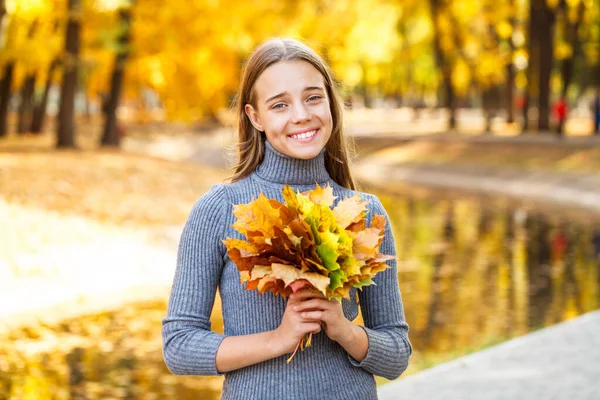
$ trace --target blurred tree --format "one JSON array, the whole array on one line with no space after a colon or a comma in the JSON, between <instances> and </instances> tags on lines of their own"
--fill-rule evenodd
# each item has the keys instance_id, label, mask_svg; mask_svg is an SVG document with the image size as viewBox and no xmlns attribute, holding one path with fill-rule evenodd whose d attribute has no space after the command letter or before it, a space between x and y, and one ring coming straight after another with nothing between
<instances>
[{"instance_id":1,"label":"blurred tree","mask_svg":"<svg viewBox=\"0 0 600 400\"><path fill-rule=\"evenodd\" d=\"M402 96L403 103L414 108L414 119L419 118L419 110L425 107L427 95L435 91L437 87L436 67L434 55L431 51L432 31L429 8L427 2L404 1L398 4L400 11L397 26L399 41L398 49L394 55L394 61L384 84L390 88L386 91Z\"/></svg>"},{"instance_id":2,"label":"blurred tree","mask_svg":"<svg viewBox=\"0 0 600 400\"><path fill-rule=\"evenodd\" d=\"M507 123L512 123L515 121L514 108L514 100L515 96L514 93L516 73L513 61L514 60L516 48L514 38L516 31L517 12L515 0L508 0L509 14L506 22L509 29L507 37L505 38L507 45L508 57L505 63L506 75L506 89L505 96L507 115Z\"/></svg>"},{"instance_id":3,"label":"blurred tree","mask_svg":"<svg viewBox=\"0 0 600 400\"><path fill-rule=\"evenodd\" d=\"M99 96L106 106L105 125L102 143L118 144L118 135L113 134L119 97L130 107L146 107L143 92L156 94L167 119L215 120L221 109L228 106L236 92L242 61L253 47L276 32L280 35L302 38L315 48L329 61L344 87L346 100L356 93L368 106L376 99L388 99L400 104L421 107L437 89L440 106L449 109L448 130L456 127L456 107L484 105L488 128L500 104L506 105L507 122L514 121L513 104L514 88L527 89L532 106L539 105L541 129L549 124L549 103L551 94L560 91L564 96L572 83L580 91L595 80L597 38L598 0L430 0L426 2L389 0L326 1L322 0L243 2L226 3L221 0L198 0L181 7L164 8L158 0L148 0L131 5L128 17L122 13L124 0L78 0L86 21L80 25L80 53L63 55L66 0L40 0L24 2L8 0L9 22L0 37L3 42L0 65L10 84L3 80L0 89L18 87L21 95L19 131L30 129L40 131L54 77L60 69L77 77L81 94L85 97L86 112L93 112ZM529 14L528 52L522 47L521 31L527 22L527 10ZM61 103L71 97L67 80L63 80ZM0 103L0 123L7 118L1 112L9 105L4 95ZM30 39L22 32L37 27ZM559 61L562 79L558 79L557 68ZM59 120L65 120L65 111L60 111ZM528 67L528 79L520 72ZM20 9L12 14L11 7Z\"/></svg>"},{"instance_id":4,"label":"blurred tree","mask_svg":"<svg viewBox=\"0 0 600 400\"><path fill-rule=\"evenodd\" d=\"M529 15L529 55L528 78L528 105L532 99L537 99L538 117L538 131L547 131L550 127L550 79L553 66L554 57L554 35L556 16L557 1L537 0L530 0Z\"/></svg>"},{"instance_id":5,"label":"blurred tree","mask_svg":"<svg viewBox=\"0 0 600 400\"><path fill-rule=\"evenodd\" d=\"M5 0L0 0L0 47L2 47L3 43L4 27L3 23L7 12Z\"/></svg>"},{"instance_id":6,"label":"blurred tree","mask_svg":"<svg viewBox=\"0 0 600 400\"><path fill-rule=\"evenodd\" d=\"M7 135L8 115L8 108L10 100L11 94L11 89L13 77L14 67L14 62L9 61L3 66L2 76L0 82L0 137Z\"/></svg>"},{"instance_id":7,"label":"blurred tree","mask_svg":"<svg viewBox=\"0 0 600 400\"><path fill-rule=\"evenodd\" d=\"M79 63L80 33L80 22L82 14L81 0L68 0L68 20L66 32L65 49L65 53L62 65L63 71L60 106L58 118L57 147L75 147L74 138L74 102L77 83L77 74Z\"/></svg>"},{"instance_id":8,"label":"blurred tree","mask_svg":"<svg viewBox=\"0 0 600 400\"><path fill-rule=\"evenodd\" d=\"M572 81L574 70L574 65L581 55L582 51L582 44L580 30L581 25L584 20L584 16L586 9L584 1L580 0L575 2L571 1L561 0L559 5L560 9L564 41L562 49L562 54L558 54L562 57L561 66L561 77L562 85L560 97L566 99L569 88Z\"/></svg>"},{"instance_id":9,"label":"blurred tree","mask_svg":"<svg viewBox=\"0 0 600 400\"><path fill-rule=\"evenodd\" d=\"M48 69L46 81L41 99L34 105L32 121L31 128L31 133L40 133L42 130L46 114L48 99L51 87L54 80L54 75L59 65L59 59L53 60Z\"/></svg>"},{"instance_id":10,"label":"blurred tree","mask_svg":"<svg viewBox=\"0 0 600 400\"><path fill-rule=\"evenodd\" d=\"M36 77L35 73L28 73L22 85L20 95L20 103L18 111L18 121L17 132L21 134L26 133L31 125L31 121L33 108L33 97L35 86Z\"/></svg>"},{"instance_id":11,"label":"blurred tree","mask_svg":"<svg viewBox=\"0 0 600 400\"><path fill-rule=\"evenodd\" d=\"M44 45L38 53L42 59L39 66L38 71L40 78L44 78L45 72L45 81L44 88L40 96L35 97L31 127L31 133L40 133L44 123L50 90L55 80L55 75L60 66L62 47L62 40L61 35L63 26L60 22L62 15L55 12L56 19L54 21L47 19L45 26L47 30L43 35L44 41Z\"/></svg>"},{"instance_id":12,"label":"blurred tree","mask_svg":"<svg viewBox=\"0 0 600 400\"><path fill-rule=\"evenodd\" d=\"M2 89L7 91L7 95L3 97L2 101L8 101L11 93L10 88L19 87L19 95L17 131L21 133L29 131L33 122L36 77L42 79L53 58L56 58L57 48L56 41L57 27L57 14L52 8L63 0L42 0L26 2L12 1L6 3L8 13L2 36L2 52L0 52L0 66L10 71L5 76L11 81L11 85L7 85ZM6 121L8 104L0 102L0 119ZM0 125L5 126L5 122Z\"/></svg>"},{"instance_id":13,"label":"blurred tree","mask_svg":"<svg viewBox=\"0 0 600 400\"><path fill-rule=\"evenodd\" d=\"M131 17L132 9L132 4L124 4L118 9L119 18L121 25L120 29L121 33L118 39L118 46L113 68L109 95L102 107L104 113L105 121L104 130L101 142L102 146L119 146L120 136L117 127L117 119L116 112L121 94L122 90L124 76L125 64L129 55L130 51Z\"/></svg>"},{"instance_id":14,"label":"blurred tree","mask_svg":"<svg viewBox=\"0 0 600 400\"><path fill-rule=\"evenodd\" d=\"M32 111L33 105L33 97L36 78L35 71L30 64L25 66L26 76L21 86L20 96L20 103L18 111L18 121L17 132L20 134L26 133L31 124ZM37 30L38 24L38 20L33 20L28 28L27 38L25 42L22 46L26 48L30 47Z\"/></svg>"},{"instance_id":15,"label":"blurred tree","mask_svg":"<svg viewBox=\"0 0 600 400\"><path fill-rule=\"evenodd\" d=\"M437 68L442 77L442 103L444 107L448 108L449 112L448 129L452 130L456 128L456 105L455 92L452 80L452 63L448 55L453 49L453 43L449 32L444 32L443 27L447 27L447 31L451 28L448 22L446 6L444 0L429 0L429 4L433 29L433 50L435 57Z\"/></svg>"},{"instance_id":16,"label":"blurred tree","mask_svg":"<svg viewBox=\"0 0 600 400\"><path fill-rule=\"evenodd\" d=\"M7 13L6 4L5 0L0 0L0 49L3 49L0 53L0 137L7 135L8 115L8 108L10 100L14 68L14 63L8 51L9 47L10 39L8 35L14 23L12 22L10 17Z\"/></svg>"}]
</instances>

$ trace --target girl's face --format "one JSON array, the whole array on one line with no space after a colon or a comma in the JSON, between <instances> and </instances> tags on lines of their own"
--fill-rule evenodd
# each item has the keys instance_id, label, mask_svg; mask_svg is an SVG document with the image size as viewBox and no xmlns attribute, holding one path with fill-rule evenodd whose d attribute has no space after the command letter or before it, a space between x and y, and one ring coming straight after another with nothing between
<instances>
[{"instance_id":1,"label":"girl's face","mask_svg":"<svg viewBox=\"0 0 600 400\"><path fill-rule=\"evenodd\" d=\"M287 62L278 62L268 67L258 78L254 86L256 102L256 108L249 104L245 104L245 111L254 127L260 131L264 131L267 139L279 152L295 158L308 159L316 157L327 143L331 135L333 123L324 78L318 70L308 62L298 60Z\"/></svg>"}]
</instances>

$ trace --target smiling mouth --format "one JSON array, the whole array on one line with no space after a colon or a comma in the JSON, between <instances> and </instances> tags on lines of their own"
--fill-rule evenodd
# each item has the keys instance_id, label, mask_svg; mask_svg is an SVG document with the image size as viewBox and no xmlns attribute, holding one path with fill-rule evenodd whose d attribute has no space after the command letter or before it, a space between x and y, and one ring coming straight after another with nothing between
<instances>
[{"instance_id":1,"label":"smiling mouth","mask_svg":"<svg viewBox=\"0 0 600 400\"><path fill-rule=\"evenodd\" d=\"M290 138L298 140L308 140L315 136L318 130L319 129L316 129L311 131L293 135L289 135Z\"/></svg>"}]
</instances>

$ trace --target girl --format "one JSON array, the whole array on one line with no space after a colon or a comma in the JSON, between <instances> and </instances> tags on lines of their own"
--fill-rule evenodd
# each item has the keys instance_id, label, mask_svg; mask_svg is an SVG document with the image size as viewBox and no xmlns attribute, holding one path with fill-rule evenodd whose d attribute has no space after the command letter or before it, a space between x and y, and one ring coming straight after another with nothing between
<instances>
[{"instance_id":1,"label":"girl","mask_svg":"<svg viewBox=\"0 0 600 400\"><path fill-rule=\"evenodd\" d=\"M246 290L241 286L239 273L221 241L227 237L245 239L231 227L235 220L231 205L251 202L262 192L268 197L283 202L282 189L285 183L302 192L313 189L316 183L331 186L338 200L356 194L348 163L348 154L342 130L342 106L330 70L316 52L299 42L288 39L274 39L259 46L247 61L237 100L239 146L238 161L231 183L215 185L196 202L182 233L175 276L166 317L163 321L163 353L166 364L174 374L201 375L226 374L221 399L377 399L374 374L395 380L406 369L412 348L408 338L398 283L396 261L387 262L392 267L374 277L377 286L368 286L361 291L351 290L352 301L343 300L341 304L307 290L298 291L288 299ZM380 253L395 255L395 248L388 216L378 198L361 192L362 199L369 201L368 224L372 214L385 214L387 223ZM211 332L210 317L218 287L221 296L225 335ZM303 335L313 331L313 347L296 354L291 363L285 362ZM365 323L364 327L351 322L357 317L359 303Z\"/></svg>"}]
</instances>

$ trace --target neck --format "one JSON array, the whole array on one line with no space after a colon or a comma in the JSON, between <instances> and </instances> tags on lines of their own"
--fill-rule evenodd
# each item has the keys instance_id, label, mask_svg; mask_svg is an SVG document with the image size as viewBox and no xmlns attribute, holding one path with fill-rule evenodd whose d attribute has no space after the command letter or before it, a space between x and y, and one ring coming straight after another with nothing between
<instances>
[{"instance_id":1,"label":"neck","mask_svg":"<svg viewBox=\"0 0 600 400\"><path fill-rule=\"evenodd\" d=\"M265 140L265 152L263 160L256 170L255 174L264 179L273 182L294 185L308 185L317 183L321 184L331 180L325 166L325 148L315 157L311 159L299 159L284 154L275 149L269 141Z\"/></svg>"}]
</instances>

